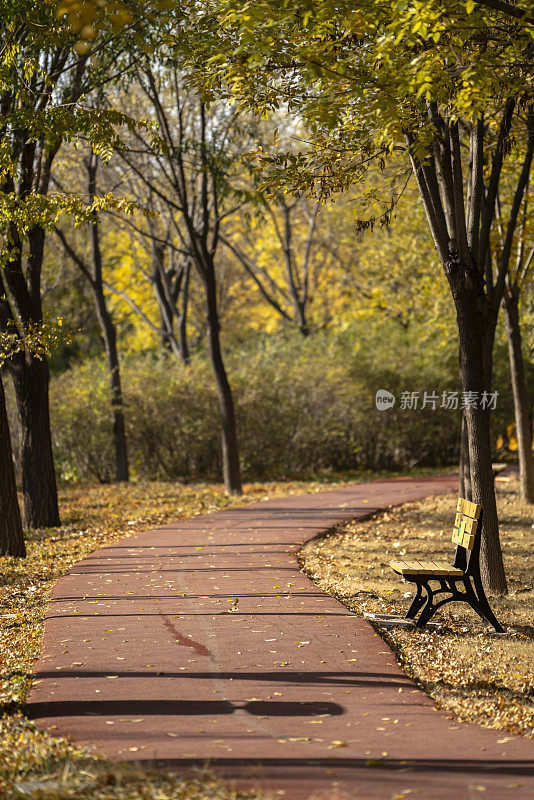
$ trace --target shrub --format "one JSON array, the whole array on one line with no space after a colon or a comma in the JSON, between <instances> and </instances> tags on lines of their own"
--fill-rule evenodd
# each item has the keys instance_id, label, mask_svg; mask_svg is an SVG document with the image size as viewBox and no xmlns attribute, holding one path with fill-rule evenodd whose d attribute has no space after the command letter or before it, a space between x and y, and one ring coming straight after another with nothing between
<instances>
[{"instance_id":1,"label":"shrub","mask_svg":"<svg viewBox=\"0 0 534 800\"><path fill-rule=\"evenodd\" d=\"M258 339L253 346L229 349L226 360L235 398L243 472L249 479L328 470L378 469L449 463L457 457L459 413L442 410L400 410L399 402L401 391L442 391L459 388L452 379L457 373L448 350L435 357L441 345L415 342L394 327L366 323L366 329L333 336L316 336L305 341L292 335ZM216 392L208 360L200 353L189 368L170 357L124 358L122 373L131 474L146 479L178 479L219 478L221 473L220 424ZM101 362L89 362L52 379L51 398L53 436L58 472L64 479L110 481L114 473L111 419L107 373ZM375 392L382 387L396 394L398 404L386 412L375 408Z\"/></svg>"}]
</instances>

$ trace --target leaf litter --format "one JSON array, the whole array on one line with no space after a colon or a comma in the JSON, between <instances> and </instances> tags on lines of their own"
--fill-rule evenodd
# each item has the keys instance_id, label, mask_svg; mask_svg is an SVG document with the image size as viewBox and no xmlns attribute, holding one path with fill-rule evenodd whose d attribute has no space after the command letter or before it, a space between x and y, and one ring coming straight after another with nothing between
<instances>
[{"instance_id":1,"label":"leaf litter","mask_svg":"<svg viewBox=\"0 0 534 800\"><path fill-rule=\"evenodd\" d=\"M149 798L181 800L255 800L265 795L230 790L208 773L190 781L148 770L140 770L128 765L114 764L47 731L40 730L24 716L24 702L33 680L33 667L41 648L44 616L52 586L71 566L97 549L140 531L180 519L212 512L238 504L263 500L278 496L321 491L338 483L328 477L323 481L288 481L248 484L240 498L227 497L222 485L205 483L185 485L161 482L142 482L126 484L64 487L60 491L61 527L27 532L28 557L24 559L0 557L0 730L0 798L46 798L52 800L75 797L99 800L133 800Z\"/></svg>"},{"instance_id":2,"label":"leaf litter","mask_svg":"<svg viewBox=\"0 0 534 800\"><path fill-rule=\"evenodd\" d=\"M438 707L450 712L454 717L511 733L534 737L534 589L532 582L534 523L534 507L521 502L517 480L496 485L501 531L501 540L509 587L508 596L489 598L495 613L507 630L507 636L496 636L465 603L449 604L434 617L435 626L421 631L411 627L375 627L392 648L402 669L433 697ZM432 497L383 512L362 521L352 521L310 541L301 549L299 557L303 571L321 588L333 595L356 613L405 614L412 595L411 587L390 569L388 560L407 555L411 559L451 559L454 547L451 537L457 497L451 494Z\"/></svg>"}]
</instances>

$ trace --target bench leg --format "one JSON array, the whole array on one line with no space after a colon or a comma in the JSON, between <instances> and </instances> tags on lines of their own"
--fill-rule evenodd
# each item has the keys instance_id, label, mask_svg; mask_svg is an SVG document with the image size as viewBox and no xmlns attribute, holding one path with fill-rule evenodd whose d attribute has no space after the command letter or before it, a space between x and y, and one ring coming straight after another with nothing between
<instances>
[{"instance_id":1,"label":"bench leg","mask_svg":"<svg viewBox=\"0 0 534 800\"><path fill-rule=\"evenodd\" d=\"M419 602L419 606L424 605L420 614L416 621L416 627L421 628L425 626L435 613L438 607L433 605L433 598L434 594L427 583L423 584L418 584L418 588L419 592L424 585L427 595L426 600L422 597Z\"/></svg>"},{"instance_id":2,"label":"bench leg","mask_svg":"<svg viewBox=\"0 0 534 800\"><path fill-rule=\"evenodd\" d=\"M504 633L504 629L495 616L486 597L481 580L475 580L475 591L470 584L466 584L466 592L469 599L468 601L472 608L487 622L492 625L497 632Z\"/></svg>"},{"instance_id":3,"label":"bench leg","mask_svg":"<svg viewBox=\"0 0 534 800\"><path fill-rule=\"evenodd\" d=\"M416 627L423 628L440 608L450 602L457 601L465 601L468 597L464 594L460 595L453 584L446 579L438 579L440 584L439 588L433 591L426 581L420 585L425 588L427 594L427 598L423 608L416 622ZM448 595L444 597L434 602L435 596L444 594Z\"/></svg>"},{"instance_id":4,"label":"bench leg","mask_svg":"<svg viewBox=\"0 0 534 800\"><path fill-rule=\"evenodd\" d=\"M425 601L422 595L422 588L420 584L416 584L416 593L408 610L405 616L406 619L414 619Z\"/></svg>"},{"instance_id":5,"label":"bench leg","mask_svg":"<svg viewBox=\"0 0 534 800\"><path fill-rule=\"evenodd\" d=\"M453 585L448 588L451 592L450 597L445 597L434 604L434 593L427 584L418 584L418 595L422 586L426 589L427 597L422 610L416 622L416 627L423 628L429 621L440 607L450 602L465 602L473 608L479 615L483 619L494 627L497 632L504 633L504 629L495 616L486 597L481 581L475 579L475 590L467 577L463 582L465 592L459 593ZM414 600L418 599L419 607L424 601L416 596ZM444 586L440 591L445 591Z\"/></svg>"},{"instance_id":6,"label":"bench leg","mask_svg":"<svg viewBox=\"0 0 534 800\"><path fill-rule=\"evenodd\" d=\"M437 610L432 603L431 597L429 596L421 613L415 623L417 628L422 628L426 625L436 612Z\"/></svg>"}]
</instances>

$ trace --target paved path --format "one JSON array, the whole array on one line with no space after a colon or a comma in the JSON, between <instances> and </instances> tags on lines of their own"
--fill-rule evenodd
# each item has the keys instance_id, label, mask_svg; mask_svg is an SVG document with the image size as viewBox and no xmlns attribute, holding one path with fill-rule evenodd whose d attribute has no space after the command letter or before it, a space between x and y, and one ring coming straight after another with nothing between
<instances>
[{"instance_id":1,"label":"paved path","mask_svg":"<svg viewBox=\"0 0 534 800\"><path fill-rule=\"evenodd\" d=\"M340 522L394 504L453 487L452 481L427 480L366 483L316 494L283 498L191 519L132 536L88 556L57 583L47 617L44 646L30 698L30 714L44 727L54 726L58 734L72 736L78 743L93 744L112 759L141 760L183 774L208 760L217 773L241 786L258 786L288 800L316 797L384 800L406 794L424 800L504 800L534 796L534 742L447 719L400 671L390 650L368 624L318 589L299 571L295 556L301 542ZM228 614L233 598L238 597L238 611Z\"/></svg>"}]
</instances>

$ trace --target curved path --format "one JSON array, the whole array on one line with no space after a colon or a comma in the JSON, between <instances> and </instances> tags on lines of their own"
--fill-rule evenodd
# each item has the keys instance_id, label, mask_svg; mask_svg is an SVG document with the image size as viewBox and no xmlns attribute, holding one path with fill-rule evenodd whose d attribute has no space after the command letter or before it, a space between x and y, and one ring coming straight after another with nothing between
<instances>
[{"instance_id":1,"label":"curved path","mask_svg":"<svg viewBox=\"0 0 534 800\"><path fill-rule=\"evenodd\" d=\"M410 682L397 666L393 654L369 624L317 589L299 570L295 555L302 542L338 523L384 507L454 488L455 481L427 480L372 482L309 495L288 497L190 519L130 537L96 552L74 566L56 585L46 621L44 647L29 700L30 714L39 724L97 748L112 759L140 761L182 774L208 762L218 774L242 787L256 786L288 800L316 797L382 800L403 796L437 800L504 800L534 796L534 742L451 720L433 708L433 702Z\"/></svg>"}]
</instances>

